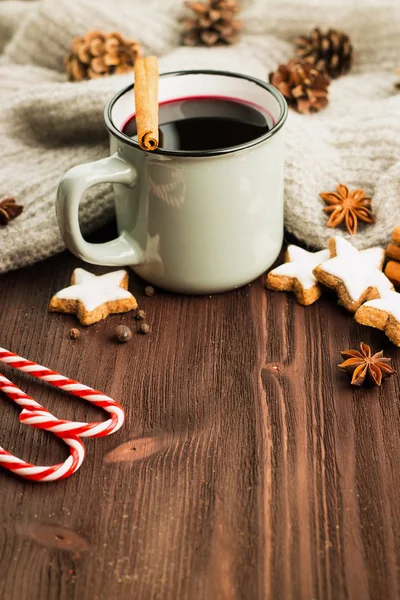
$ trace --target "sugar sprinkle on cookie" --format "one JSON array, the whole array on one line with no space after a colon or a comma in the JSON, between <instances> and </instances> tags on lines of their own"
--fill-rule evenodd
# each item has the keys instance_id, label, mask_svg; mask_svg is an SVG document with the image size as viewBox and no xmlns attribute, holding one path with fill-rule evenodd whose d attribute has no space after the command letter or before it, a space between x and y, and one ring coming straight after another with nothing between
<instances>
[{"instance_id":1,"label":"sugar sprinkle on cookie","mask_svg":"<svg viewBox=\"0 0 400 600\"><path fill-rule=\"evenodd\" d=\"M321 296L322 288L317 281L313 273L313 269L318 265L329 259L330 255L329 250L323 250L314 253L303 249L295 245L289 245L285 257L285 262L268 273L266 280L266 288L276 291L293 291L299 303L306 306L312 304Z\"/></svg>"},{"instance_id":2,"label":"sugar sprinkle on cookie","mask_svg":"<svg viewBox=\"0 0 400 600\"><path fill-rule=\"evenodd\" d=\"M336 236L329 240L329 247L331 258L313 270L314 275L319 282L336 291L340 303L351 312L355 312L364 302L379 297L386 291L393 289L393 285L382 271L384 259L384 249L375 247L360 251L344 238Z\"/></svg>"},{"instance_id":3,"label":"sugar sprinkle on cookie","mask_svg":"<svg viewBox=\"0 0 400 600\"><path fill-rule=\"evenodd\" d=\"M76 314L82 325L89 325L104 319L110 314L121 313L136 309L138 305L136 299L128 290L128 273L124 270L115 271L98 276L78 267L73 273L71 279L71 286L63 289L55 294L50 301L49 308L50 312L58 312L72 314Z\"/></svg>"}]
</instances>

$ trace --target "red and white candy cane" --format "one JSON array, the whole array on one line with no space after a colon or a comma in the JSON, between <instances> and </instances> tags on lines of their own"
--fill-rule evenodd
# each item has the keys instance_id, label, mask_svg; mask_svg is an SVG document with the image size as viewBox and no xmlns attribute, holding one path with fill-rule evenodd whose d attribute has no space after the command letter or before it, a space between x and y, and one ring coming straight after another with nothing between
<instances>
[{"instance_id":1,"label":"red and white candy cane","mask_svg":"<svg viewBox=\"0 0 400 600\"><path fill-rule=\"evenodd\" d=\"M25 359L0 347L0 361L21 371L29 374L73 395L85 400L103 409L110 414L111 418L104 422L76 422L59 419L42 407L38 410L34 408L21 412L20 421L26 424L52 432L63 438L73 435L90 438L107 436L117 431L123 424L125 420L125 414L122 406L106 395L99 391L95 390L76 381L63 376L58 373L36 363Z\"/></svg>"},{"instance_id":2,"label":"red and white candy cane","mask_svg":"<svg viewBox=\"0 0 400 600\"><path fill-rule=\"evenodd\" d=\"M39 482L48 482L63 479L71 475L79 469L85 457L85 448L81 440L75 434L62 438L63 442L69 446L70 455L64 463L48 466L37 466L26 462L18 458L0 446L0 465L17 475L23 478ZM24 409L21 414L29 414L33 408L37 414L47 413L46 409L21 390L5 377L0 374L0 389L9 397Z\"/></svg>"}]
</instances>

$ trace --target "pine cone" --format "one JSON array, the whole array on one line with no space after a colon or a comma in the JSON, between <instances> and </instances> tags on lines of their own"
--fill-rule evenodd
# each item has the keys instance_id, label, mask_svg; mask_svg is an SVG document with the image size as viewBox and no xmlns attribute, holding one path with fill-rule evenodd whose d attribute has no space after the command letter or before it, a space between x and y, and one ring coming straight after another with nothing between
<instances>
[{"instance_id":1,"label":"pine cone","mask_svg":"<svg viewBox=\"0 0 400 600\"><path fill-rule=\"evenodd\" d=\"M276 87L286 99L290 107L296 110L300 113L314 113L326 107L328 103L328 88L330 80L326 73L318 70L307 62L293 59L284 65L280 65L277 71L270 73L269 78L270 83Z\"/></svg>"},{"instance_id":2,"label":"pine cone","mask_svg":"<svg viewBox=\"0 0 400 600\"><path fill-rule=\"evenodd\" d=\"M330 28L326 33L322 33L319 28L315 28L309 36L301 36L295 39L296 48L296 56L308 62L320 70L325 69L328 74L331 78L336 78L344 74L348 73L351 67L353 49L348 35L342 32Z\"/></svg>"},{"instance_id":3,"label":"pine cone","mask_svg":"<svg viewBox=\"0 0 400 600\"><path fill-rule=\"evenodd\" d=\"M184 45L189 46L200 46L198 45L211 46L225 44L233 44L237 39L238 33L243 24L234 17L240 10L236 0L205 0L204 2L192 1L185 1L186 6L191 9L194 13L192 18L183 19L183 28L182 41Z\"/></svg>"},{"instance_id":4,"label":"pine cone","mask_svg":"<svg viewBox=\"0 0 400 600\"><path fill-rule=\"evenodd\" d=\"M74 38L72 42L70 54L65 58L65 67L69 81L79 81L107 76L113 74L123 74L132 70L137 56L141 56L141 48L139 42L131 40L126 40L117 32L108 33L108 34L95 30L88 32L85 36Z\"/></svg>"}]
</instances>

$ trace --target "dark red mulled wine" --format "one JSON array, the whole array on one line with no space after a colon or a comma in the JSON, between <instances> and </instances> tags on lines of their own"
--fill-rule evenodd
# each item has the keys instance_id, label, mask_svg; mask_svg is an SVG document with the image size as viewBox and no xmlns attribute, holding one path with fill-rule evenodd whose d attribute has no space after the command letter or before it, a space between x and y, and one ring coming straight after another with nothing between
<instances>
[{"instance_id":1,"label":"dark red mulled wine","mask_svg":"<svg viewBox=\"0 0 400 600\"><path fill-rule=\"evenodd\" d=\"M194 97L171 101L160 104L159 109L159 126L160 136L159 147L172 150L197 151L218 150L247 143L264 135L270 128L268 124L267 115L250 105L239 101L220 97ZM123 126L123 133L137 141L136 121L134 116Z\"/></svg>"}]
</instances>

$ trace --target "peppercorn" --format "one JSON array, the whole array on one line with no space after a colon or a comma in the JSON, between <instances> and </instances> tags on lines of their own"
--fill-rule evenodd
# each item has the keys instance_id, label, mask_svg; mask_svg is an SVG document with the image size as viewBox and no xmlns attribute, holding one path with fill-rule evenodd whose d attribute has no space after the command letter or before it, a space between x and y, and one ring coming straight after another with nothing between
<instances>
[{"instance_id":1,"label":"peppercorn","mask_svg":"<svg viewBox=\"0 0 400 600\"><path fill-rule=\"evenodd\" d=\"M150 297L154 295L155 294L155 290L153 286L146 286L144 290L145 295Z\"/></svg>"},{"instance_id":2,"label":"peppercorn","mask_svg":"<svg viewBox=\"0 0 400 600\"><path fill-rule=\"evenodd\" d=\"M138 320L142 320L146 318L146 314L144 310L140 309L136 309L134 316L135 319Z\"/></svg>"},{"instance_id":3,"label":"peppercorn","mask_svg":"<svg viewBox=\"0 0 400 600\"><path fill-rule=\"evenodd\" d=\"M150 332L150 328L148 324L146 323L141 323L138 329L139 333L143 334L147 334Z\"/></svg>"},{"instance_id":4,"label":"peppercorn","mask_svg":"<svg viewBox=\"0 0 400 600\"><path fill-rule=\"evenodd\" d=\"M128 326L122 325L120 325L116 327L115 332L115 337L119 342L123 343L127 342L131 339L132 335L132 333Z\"/></svg>"}]
</instances>

